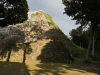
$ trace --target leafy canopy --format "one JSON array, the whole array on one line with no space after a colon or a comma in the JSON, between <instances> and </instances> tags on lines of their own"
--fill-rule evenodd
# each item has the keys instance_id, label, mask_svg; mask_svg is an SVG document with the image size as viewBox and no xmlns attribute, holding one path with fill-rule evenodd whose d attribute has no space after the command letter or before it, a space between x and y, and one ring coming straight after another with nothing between
<instances>
[{"instance_id":1,"label":"leafy canopy","mask_svg":"<svg viewBox=\"0 0 100 75\"><path fill-rule=\"evenodd\" d=\"M7 24L11 24L20 23L27 20L28 16L27 11L28 13L29 8L28 10L28 5L26 0L0 0L0 18L5 18L2 20L0 20L1 25L0 26L3 27L7 26Z\"/></svg>"},{"instance_id":2,"label":"leafy canopy","mask_svg":"<svg viewBox=\"0 0 100 75\"><path fill-rule=\"evenodd\" d=\"M94 26L98 25L100 23L99 18L100 20L100 0L62 0L64 5L66 6L64 14L67 14L68 16L72 16L72 20L77 20L76 23L77 24L81 24L81 26L85 26L88 25L86 24L91 25L91 22L94 22L96 24L92 26Z\"/></svg>"}]
</instances>

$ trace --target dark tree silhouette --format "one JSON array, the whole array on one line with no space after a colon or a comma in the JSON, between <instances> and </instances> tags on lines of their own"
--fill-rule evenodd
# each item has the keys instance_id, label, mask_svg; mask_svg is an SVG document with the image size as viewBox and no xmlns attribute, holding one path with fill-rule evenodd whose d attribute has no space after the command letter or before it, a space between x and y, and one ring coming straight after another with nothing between
<instances>
[{"instance_id":1,"label":"dark tree silhouette","mask_svg":"<svg viewBox=\"0 0 100 75\"><path fill-rule=\"evenodd\" d=\"M27 18L28 14L27 13L29 9L28 10L28 5L26 0L0 0L0 18L4 18L2 19L0 19L0 26L3 27L7 26L7 24L11 24L22 23L22 22L27 20L28 16Z\"/></svg>"},{"instance_id":2,"label":"dark tree silhouette","mask_svg":"<svg viewBox=\"0 0 100 75\"><path fill-rule=\"evenodd\" d=\"M89 63L90 62L89 59L89 55L90 47L94 37L96 37L94 35L97 27L100 23L100 0L62 0L64 5L66 6L64 14L68 14L67 15L72 17L72 20L77 20L76 23L77 24L81 24L80 28L81 27L87 27L85 26L90 25L91 31L92 31L89 44L88 46L88 50L87 51L85 63Z\"/></svg>"}]
</instances>

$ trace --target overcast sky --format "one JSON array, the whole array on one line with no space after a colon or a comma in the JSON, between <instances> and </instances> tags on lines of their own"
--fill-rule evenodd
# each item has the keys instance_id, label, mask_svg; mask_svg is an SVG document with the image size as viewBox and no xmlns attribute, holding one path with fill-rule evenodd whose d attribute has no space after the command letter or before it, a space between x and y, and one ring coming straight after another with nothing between
<instances>
[{"instance_id":1,"label":"overcast sky","mask_svg":"<svg viewBox=\"0 0 100 75\"><path fill-rule=\"evenodd\" d=\"M76 28L81 25L75 25L76 20L71 20L71 17L70 17L65 14L63 14L65 6L62 4L62 0L27 0L29 8L29 11L37 11L42 10L46 13L51 16L53 20L56 24L62 31L65 35L69 36L70 29L71 30Z\"/></svg>"}]
</instances>

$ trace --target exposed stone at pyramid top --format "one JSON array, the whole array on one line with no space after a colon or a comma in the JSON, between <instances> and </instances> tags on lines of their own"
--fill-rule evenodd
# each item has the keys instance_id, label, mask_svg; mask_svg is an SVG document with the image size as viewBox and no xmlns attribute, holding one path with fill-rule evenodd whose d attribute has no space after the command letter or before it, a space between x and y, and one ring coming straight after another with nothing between
<instances>
[{"instance_id":1,"label":"exposed stone at pyramid top","mask_svg":"<svg viewBox=\"0 0 100 75\"><path fill-rule=\"evenodd\" d=\"M17 24L15 25L10 25L7 27L1 29L0 32L2 35L3 33L3 37L0 38L6 39L5 38L9 39L7 37L8 35L13 38L16 36L18 36L18 37L20 40L19 42L28 42L32 40L33 39L28 36L35 36L33 37L38 36L42 36L42 34L47 35L50 35L45 32L49 31L47 30L54 29L55 29L56 28L51 24L49 24L50 22L45 16L43 13L43 11L32 11L34 12L28 12L28 16L31 18L26 21L27 22ZM23 37L20 35L24 35L23 36L25 35L25 39L24 41L23 38L22 39L23 41L21 41L21 37ZM54 35L52 34L51 33L53 32L47 32L50 33L51 36L52 35ZM38 12L39 15L36 14L36 12ZM56 31L54 30L54 34L56 33ZM10 40L12 39L10 38L9 38ZM22 30L22 34L21 32ZM30 32L32 33L29 33Z\"/></svg>"},{"instance_id":2,"label":"exposed stone at pyramid top","mask_svg":"<svg viewBox=\"0 0 100 75\"><path fill-rule=\"evenodd\" d=\"M41 11L34 11L28 12L28 20L33 21L37 21L40 22L38 21L50 22L48 19L47 20L43 13L45 11L39 10ZM37 13L40 15L35 15Z\"/></svg>"},{"instance_id":3,"label":"exposed stone at pyramid top","mask_svg":"<svg viewBox=\"0 0 100 75\"><path fill-rule=\"evenodd\" d=\"M29 11L28 14L28 19L31 19L31 15L35 13L41 11L39 12L45 12L43 10L39 10L39 11Z\"/></svg>"}]
</instances>

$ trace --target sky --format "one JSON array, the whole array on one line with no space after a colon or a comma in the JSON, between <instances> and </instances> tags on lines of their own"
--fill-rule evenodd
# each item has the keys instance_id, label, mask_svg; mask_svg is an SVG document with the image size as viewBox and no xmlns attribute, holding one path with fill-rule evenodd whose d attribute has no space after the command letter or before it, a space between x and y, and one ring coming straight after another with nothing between
<instances>
[{"instance_id":1,"label":"sky","mask_svg":"<svg viewBox=\"0 0 100 75\"><path fill-rule=\"evenodd\" d=\"M62 0L27 0L29 8L29 11L37 11L42 10L50 16L51 16L53 20L56 24L62 31L63 33L69 37L69 34L70 30L75 29L81 25L75 25L76 21L77 20L71 20L71 17L70 17L65 14L62 13L66 11L64 11L65 6L66 5L62 4Z\"/></svg>"}]
</instances>

